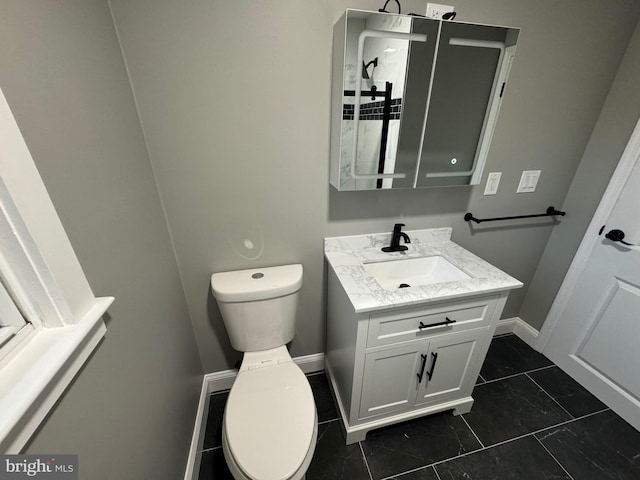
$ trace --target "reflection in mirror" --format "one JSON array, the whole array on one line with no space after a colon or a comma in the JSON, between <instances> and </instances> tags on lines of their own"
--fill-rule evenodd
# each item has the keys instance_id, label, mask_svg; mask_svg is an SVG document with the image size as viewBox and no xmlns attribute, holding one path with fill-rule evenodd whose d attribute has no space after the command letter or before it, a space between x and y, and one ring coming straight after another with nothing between
<instances>
[{"instance_id":1,"label":"reflection in mirror","mask_svg":"<svg viewBox=\"0 0 640 480\"><path fill-rule=\"evenodd\" d=\"M437 27L436 21L430 36L412 31L412 17L407 16L354 11L347 12L342 107L343 111L341 155L342 163L341 190L388 188L402 184L413 186L415 171L415 157L408 162L398 160L397 152L410 46L415 43L427 45L426 53L433 57Z\"/></svg>"},{"instance_id":2,"label":"reflection in mirror","mask_svg":"<svg viewBox=\"0 0 640 480\"><path fill-rule=\"evenodd\" d=\"M443 186L479 184L494 128L506 78L515 49L514 29L492 26L447 22L443 22L439 40L437 59L425 126L423 145L420 153L417 186Z\"/></svg>"},{"instance_id":3,"label":"reflection in mirror","mask_svg":"<svg viewBox=\"0 0 640 480\"><path fill-rule=\"evenodd\" d=\"M334 27L334 50L332 112L331 183L340 190L360 190L470 184L479 183L480 177L501 99L501 85L505 81L513 51L508 56L509 47L514 50L517 30L498 27L464 24L396 14L348 10Z\"/></svg>"}]
</instances>

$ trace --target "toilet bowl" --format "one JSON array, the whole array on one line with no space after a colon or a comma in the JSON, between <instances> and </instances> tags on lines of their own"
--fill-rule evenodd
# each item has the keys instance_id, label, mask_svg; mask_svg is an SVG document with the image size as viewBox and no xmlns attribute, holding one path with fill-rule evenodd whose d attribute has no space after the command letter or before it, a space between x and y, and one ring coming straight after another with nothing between
<instances>
[{"instance_id":1,"label":"toilet bowl","mask_svg":"<svg viewBox=\"0 0 640 480\"><path fill-rule=\"evenodd\" d=\"M218 304L233 347L237 350L245 352L240 369L228 397L223 420L223 452L230 471L236 480L303 480L314 453L317 436L317 416L313 394L306 376L290 357L286 344L293 338L298 292L302 284L302 265L289 265L277 267L213 274L211 280L212 292Z\"/></svg>"},{"instance_id":2,"label":"toilet bowl","mask_svg":"<svg viewBox=\"0 0 640 480\"><path fill-rule=\"evenodd\" d=\"M229 395L223 421L223 451L230 470L236 479L269 480L298 480L303 478L312 458L317 437L317 418L314 400L308 380L301 370L291 359L284 346L269 351L245 354L242 366Z\"/></svg>"}]
</instances>

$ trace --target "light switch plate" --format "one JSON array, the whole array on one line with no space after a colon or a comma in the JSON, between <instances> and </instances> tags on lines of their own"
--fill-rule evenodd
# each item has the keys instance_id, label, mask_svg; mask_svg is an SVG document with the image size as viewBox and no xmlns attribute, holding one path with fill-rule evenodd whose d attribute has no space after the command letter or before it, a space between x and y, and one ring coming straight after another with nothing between
<instances>
[{"instance_id":1,"label":"light switch plate","mask_svg":"<svg viewBox=\"0 0 640 480\"><path fill-rule=\"evenodd\" d=\"M488 174L484 195L496 195L497 191L501 177L501 172L492 172Z\"/></svg>"},{"instance_id":2,"label":"light switch plate","mask_svg":"<svg viewBox=\"0 0 640 480\"><path fill-rule=\"evenodd\" d=\"M529 171L523 171L521 177L519 185L517 189L517 193L530 193L535 191L539 178L540 178L541 170L531 170Z\"/></svg>"},{"instance_id":3,"label":"light switch plate","mask_svg":"<svg viewBox=\"0 0 640 480\"><path fill-rule=\"evenodd\" d=\"M426 17L434 19L440 20L444 14L455 11L455 7L454 6L439 4L431 3L427 3Z\"/></svg>"}]
</instances>

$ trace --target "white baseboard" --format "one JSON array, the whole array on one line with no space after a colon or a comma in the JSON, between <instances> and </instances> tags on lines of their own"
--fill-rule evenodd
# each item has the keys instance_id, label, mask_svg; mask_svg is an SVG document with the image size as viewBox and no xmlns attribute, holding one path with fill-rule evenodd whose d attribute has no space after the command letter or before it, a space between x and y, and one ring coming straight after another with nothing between
<instances>
[{"instance_id":1,"label":"white baseboard","mask_svg":"<svg viewBox=\"0 0 640 480\"><path fill-rule=\"evenodd\" d=\"M325 370L325 353L317 353L309 355L306 356L296 357L292 360L300 367L302 371L306 374Z\"/></svg>"},{"instance_id":2,"label":"white baseboard","mask_svg":"<svg viewBox=\"0 0 640 480\"><path fill-rule=\"evenodd\" d=\"M530 346L535 349L535 345L539 334L539 331L534 328L517 316L511 318L499 320L495 333L497 335L508 333L513 333Z\"/></svg>"},{"instance_id":3,"label":"white baseboard","mask_svg":"<svg viewBox=\"0 0 640 480\"><path fill-rule=\"evenodd\" d=\"M205 433L205 422L209 406L210 395L215 392L227 390L232 386L237 374L237 369L204 374L196 417L184 480L197 480L201 456L201 452ZM324 353L319 353L298 357L292 359L301 369L306 374L324 370L325 366Z\"/></svg>"},{"instance_id":4,"label":"white baseboard","mask_svg":"<svg viewBox=\"0 0 640 480\"><path fill-rule=\"evenodd\" d=\"M211 392L209 388L209 383L205 379L202 384L192 437L190 448L188 456L184 480L198 480L198 475L200 467L202 446L204 442L205 428L204 420L208 411Z\"/></svg>"}]
</instances>

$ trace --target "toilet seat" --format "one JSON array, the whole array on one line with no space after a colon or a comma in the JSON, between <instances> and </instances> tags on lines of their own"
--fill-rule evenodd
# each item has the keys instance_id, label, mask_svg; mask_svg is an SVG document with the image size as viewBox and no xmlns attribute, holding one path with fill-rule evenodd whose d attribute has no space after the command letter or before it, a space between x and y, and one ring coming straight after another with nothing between
<instances>
[{"instance_id":1,"label":"toilet seat","mask_svg":"<svg viewBox=\"0 0 640 480\"><path fill-rule=\"evenodd\" d=\"M259 480L283 480L293 478L303 466L302 474L306 469L314 451L317 432L317 420L313 395L308 380L296 364L289 362L240 371L230 392L224 416L224 433L229 453L237 466L247 478Z\"/></svg>"}]
</instances>

